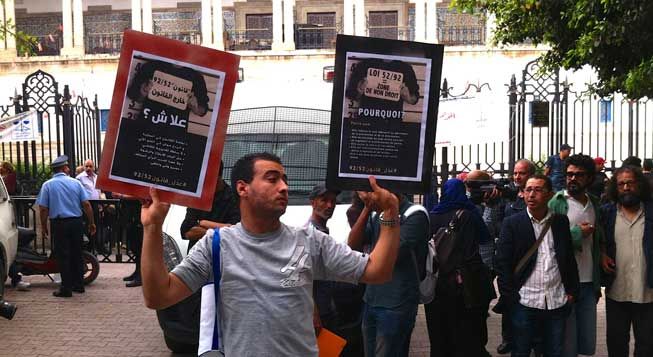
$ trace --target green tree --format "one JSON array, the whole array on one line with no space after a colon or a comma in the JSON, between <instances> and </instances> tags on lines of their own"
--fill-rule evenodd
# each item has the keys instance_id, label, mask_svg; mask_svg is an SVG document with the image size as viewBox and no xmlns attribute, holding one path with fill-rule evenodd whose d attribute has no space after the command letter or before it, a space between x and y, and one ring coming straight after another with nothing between
<instances>
[{"instance_id":1,"label":"green tree","mask_svg":"<svg viewBox=\"0 0 653 357\"><path fill-rule=\"evenodd\" d=\"M601 96L616 92L621 92L630 98L653 97L653 4L652 0L452 0L452 5L462 11L481 11L495 15L496 21L495 44L520 44L530 40L533 44L545 44L551 48L539 58L545 71L560 68L577 70L587 64L597 71L599 81L592 86Z\"/></svg>"},{"instance_id":2,"label":"green tree","mask_svg":"<svg viewBox=\"0 0 653 357\"><path fill-rule=\"evenodd\" d=\"M17 53L21 55L25 55L27 56L35 54L38 47L38 41L35 37L28 34L22 31L17 30L15 24L11 21L7 21L0 24L0 41L4 41L7 36L15 38L16 42ZM4 0L0 0L0 10L1 12L4 5Z\"/></svg>"}]
</instances>

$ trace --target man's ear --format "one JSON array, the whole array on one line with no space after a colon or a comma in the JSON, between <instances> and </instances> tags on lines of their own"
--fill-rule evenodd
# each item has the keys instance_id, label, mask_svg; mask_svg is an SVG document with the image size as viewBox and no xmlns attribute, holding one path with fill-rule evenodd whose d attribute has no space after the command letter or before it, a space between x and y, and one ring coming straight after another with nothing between
<instances>
[{"instance_id":1,"label":"man's ear","mask_svg":"<svg viewBox=\"0 0 653 357\"><path fill-rule=\"evenodd\" d=\"M247 196L248 190L249 185L244 181L242 180L238 180L236 183L236 187L235 189L238 196L242 198Z\"/></svg>"}]
</instances>

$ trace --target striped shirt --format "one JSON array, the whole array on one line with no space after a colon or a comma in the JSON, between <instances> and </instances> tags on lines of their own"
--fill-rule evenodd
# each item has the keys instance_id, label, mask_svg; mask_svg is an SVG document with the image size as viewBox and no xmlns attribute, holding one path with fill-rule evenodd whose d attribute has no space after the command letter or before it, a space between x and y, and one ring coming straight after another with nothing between
<instances>
[{"instance_id":1,"label":"striped shirt","mask_svg":"<svg viewBox=\"0 0 653 357\"><path fill-rule=\"evenodd\" d=\"M567 300L556 258L552 230L549 228L537 252L535 268L519 291L520 297L520 304L529 307L544 310L551 310L559 308L565 305ZM536 220L531 214L529 210L527 211L532 223L536 239L540 236L542 230L545 224L552 217L550 212L540 221Z\"/></svg>"}]
</instances>

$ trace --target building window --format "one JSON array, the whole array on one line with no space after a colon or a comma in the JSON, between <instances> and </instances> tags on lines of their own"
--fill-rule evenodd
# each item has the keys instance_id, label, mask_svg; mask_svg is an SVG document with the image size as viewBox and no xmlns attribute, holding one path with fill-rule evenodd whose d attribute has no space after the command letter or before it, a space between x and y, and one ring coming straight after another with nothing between
<instances>
[{"instance_id":1,"label":"building window","mask_svg":"<svg viewBox=\"0 0 653 357\"><path fill-rule=\"evenodd\" d=\"M368 15L368 29L369 37L374 37L390 39L398 39L398 11L370 11Z\"/></svg>"}]
</instances>

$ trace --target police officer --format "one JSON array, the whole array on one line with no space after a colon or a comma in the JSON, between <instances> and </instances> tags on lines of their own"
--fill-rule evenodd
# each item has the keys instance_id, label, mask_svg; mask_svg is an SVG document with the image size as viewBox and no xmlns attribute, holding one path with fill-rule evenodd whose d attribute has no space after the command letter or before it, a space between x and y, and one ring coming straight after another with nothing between
<instances>
[{"instance_id":1,"label":"police officer","mask_svg":"<svg viewBox=\"0 0 653 357\"><path fill-rule=\"evenodd\" d=\"M94 235L96 231L93 214L88 195L79 181L69 176L70 170L67 155L62 155L55 159L50 165L54 173L53 177L42 185L36 202L39 206L41 226L44 237L51 233L53 249L61 275L61 284L59 289L52 294L56 297L71 297L73 292L84 293L83 279L82 238L84 228L82 217L82 207L89 223L88 227L90 235ZM48 228L48 217L50 221L50 232Z\"/></svg>"}]
</instances>

